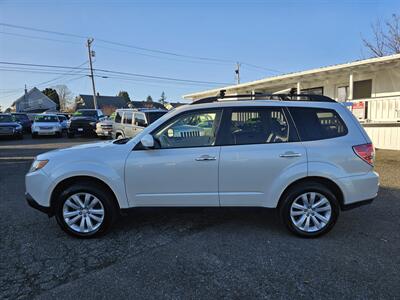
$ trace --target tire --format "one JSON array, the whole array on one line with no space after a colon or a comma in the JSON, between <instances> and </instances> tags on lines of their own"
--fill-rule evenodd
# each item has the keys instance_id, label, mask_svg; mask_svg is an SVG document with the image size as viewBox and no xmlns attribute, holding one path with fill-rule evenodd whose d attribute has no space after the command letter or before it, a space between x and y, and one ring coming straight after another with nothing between
<instances>
[{"instance_id":1,"label":"tire","mask_svg":"<svg viewBox=\"0 0 400 300\"><path fill-rule=\"evenodd\" d=\"M56 134L57 139L58 138L62 138L62 132L60 132Z\"/></svg>"},{"instance_id":2,"label":"tire","mask_svg":"<svg viewBox=\"0 0 400 300\"><path fill-rule=\"evenodd\" d=\"M294 186L284 194L281 200L279 208L280 216L282 221L291 232L301 237L308 238L318 237L327 233L334 227L339 215L340 207L335 195L325 186L316 182L307 182ZM314 205L310 206L313 201Z\"/></svg>"},{"instance_id":3,"label":"tire","mask_svg":"<svg viewBox=\"0 0 400 300\"><path fill-rule=\"evenodd\" d=\"M74 134L69 132L67 132L67 137L70 138L74 138Z\"/></svg>"},{"instance_id":4,"label":"tire","mask_svg":"<svg viewBox=\"0 0 400 300\"><path fill-rule=\"evenodd\" d=\"M34 139L38 136L36 134L32 133L31 135L32 139Z\"/></svg>"},{"instance_id":5,"label":"tire","mask_svg":"<svg viewBox=\"0 0 400 300\"><path fill-rule=\"evenodd\" d=\"M23 134L20 134L18 137L18 139L22 140L24 138Z\"/></svg>"},{"instance_id":6,"label":"tire","mask_svg":"<svg viewBox=\"0 0 400 300\"><path fill-rule=\"evenodd\" d=\"M70 235L80 238L91 238L98 237L106 233L114 222L116 220L118 209L113 200L114 196L100 185L92 182L88 182L84 183L74 184L68 187L58 195L55 204L55 215L57 222L63 231ZM85 204L85 195L89 195L90 195L89 199L87 209L81 207L78 202L74 200L77 196L81 200L81 204ZM100 213L92 214L88 212L92 210L98 212L103 211L103 214ZM99 201L91 209L90 207L92 203L96 202L95 199ZM87 219L89 219L92 226L92 230L90 230ZM66 213L74 214L66 220L67 215ZM67 225L67 220L74 223L71 225ZM81 225L83 217L85 220L83 226ZM89 202L91 198L95 202ZM73 218L77 218L75 222L74 222ZM76 214L77 210L81 213ZM70 207L75 205L75 207Z\"/></svg>"}]
</instances>

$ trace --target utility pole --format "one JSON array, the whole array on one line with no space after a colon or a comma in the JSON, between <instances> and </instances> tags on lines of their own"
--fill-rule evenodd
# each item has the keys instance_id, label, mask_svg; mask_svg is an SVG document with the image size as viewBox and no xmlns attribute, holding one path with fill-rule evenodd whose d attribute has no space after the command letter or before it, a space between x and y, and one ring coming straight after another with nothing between
<instances>
[{"instance_id":1,"label":"utility pole","mask_svg":"<svg viewBox=\"0 0 400 300\"><path fill-rule=\"evenodd\" d=\"M91 45L94 40L93 38L88 38L87 41L88 53L89 57L90 73L89 78L90 76L92 81L93 95L94 109L97 109L97 102L95 86L93 69L92 62L92 57L96 56L95 55L95 52L91 50Z\"/></svg>"},{"instance_id":2,"label":"utility pole","mask_svg":"<svg viewBox=\"0 0 400 300\"><path fill-rule=\"evenodd\" d=\"M237 84L240 84L240 63L238 62L237 61L236 66L235 73Z\"/></svg>"}]
</instances>

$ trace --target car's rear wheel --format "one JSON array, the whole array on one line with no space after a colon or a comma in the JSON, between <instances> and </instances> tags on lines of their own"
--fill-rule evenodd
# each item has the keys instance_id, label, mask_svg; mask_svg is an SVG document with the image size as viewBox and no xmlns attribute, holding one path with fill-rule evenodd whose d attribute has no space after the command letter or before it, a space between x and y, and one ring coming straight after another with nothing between
<instances>
[{"instance_id":1,"label":"car's rear wheel","mask_svg":"<svg viewBox=\"0 0 400 300\"><path fill-rule=\"evenodd\" d=\"M71 235L82 238L92 238L103 234L109 229L116 218L117 214L117 208L113 201L113 195L99 185L90 183L90 185L75 184L69 187L61 193L58 197L55 208L55 213L57 221L61 228L66 232Z\"/></svg>"},{"instance_id":2,"label":"car's rear wheel","mask_svg":"<svg viewBox=\"0 0 400 300\"><path fill-rule=\"evenodd\" d=\"M283 197L280 207L280 214L282 220L290 231L302 237L316 237L324 234L330 231L336 223L339 213L339 203L334 194L326 187L320 183L312 182L305 182L290 189Z\"/></svg>"}]
</instances>

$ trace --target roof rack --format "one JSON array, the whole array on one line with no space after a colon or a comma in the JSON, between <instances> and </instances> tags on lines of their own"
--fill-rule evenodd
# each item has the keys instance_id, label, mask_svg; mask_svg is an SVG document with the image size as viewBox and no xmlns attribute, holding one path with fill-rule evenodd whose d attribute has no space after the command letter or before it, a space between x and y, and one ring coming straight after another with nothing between
<instances>
[{"instance_id":1,"label":"roof rack","mask_svg":"<svg viewBox=\"0 0 400 300\"><path fill-rule=\"evenodd\" d=\"M336 101L326 96L321 95L309 94L295 94L291 93L285 94L271 94L263 93L247 94L229 95L225 95L225 90L221 90L219 94L220 95L200 99L192 102L191 105L198 104L217 102L224 99L228 99L244 101L265 100L290 101L303 101L326 102L336 102Z\"/></svg>"}]
</instances>

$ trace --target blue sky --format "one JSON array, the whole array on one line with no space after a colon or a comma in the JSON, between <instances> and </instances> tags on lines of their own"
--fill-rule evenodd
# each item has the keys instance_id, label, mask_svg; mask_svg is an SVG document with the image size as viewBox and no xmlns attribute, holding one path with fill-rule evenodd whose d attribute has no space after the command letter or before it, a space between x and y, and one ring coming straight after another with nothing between
<instances>
[{"instance_id":1,"label":"blue sky","mask_svg":"<svg viewBox=\"0 0 400 300\"><path fill-rule=\"evenodd\" d=\"M93 47L96 52L94 68L158 76L226 83L234 83L234 61L240 61L285 73L360 59L369 55L362 47L361 34L367 37L371 35L370 24L378 18L385 19L395 12L400 13L400 1L239 1L231 0L177 1L69 0L0 0L0 23L4 23L86 36L94 37ZM71 66L75 67L87 61L87 50L84 39L12 28L0 25L0 61L53 65ZM97 91L103 95L115 95L121 90L127 90L133 100L143 100L150 94L156 101L164 90L169 101L182 101L183 94L219 86L215 85L194 85L171 83L150 80L140 81L130 77L129 81L119 78L96 78ZM4 65L0 65L0 104L4 109L23 93L24 83L29 87L58 77L62 74L45 74L5 71ZM80 78L73 71L48 85L66 84L74 94L91 94L91 86L89 77ZM223 59L227 62L191 59L123 47L102 42L98 39L107 40L141 47L193 56ZM241 72L242 82L275 75L275 72L243 65ZM40 85L41 90L48 86ZM54 40L34 39L30 37Z\"/></svg>"}]
</instances>

